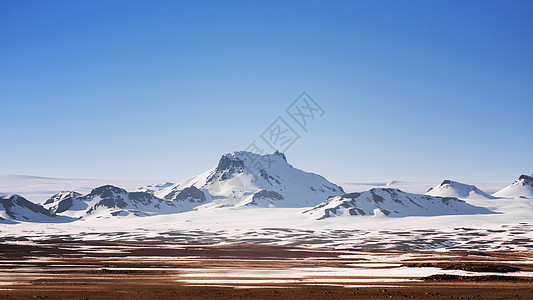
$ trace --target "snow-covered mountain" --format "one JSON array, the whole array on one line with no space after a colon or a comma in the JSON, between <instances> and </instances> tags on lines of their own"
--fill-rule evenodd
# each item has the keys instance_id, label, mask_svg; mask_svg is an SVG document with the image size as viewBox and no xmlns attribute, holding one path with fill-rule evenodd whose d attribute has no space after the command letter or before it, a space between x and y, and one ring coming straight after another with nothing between
<instances>
[{"instance_id":1,"label":"snow-covered mountain","mask_svg":"<svg viewBox=\"0 0 533 300\"><path fill-rule=\"evenodd\" d=\"M504 188L493 194L493 196L499 197L518 198L533 198L533 177L526 175L521 175L518 180L515 181L510 185Z\"/></svg>"},{"instance_id":2,"label":"snow-covered mountain","mask_svg":"<svg viewBox=\"0 0 533 300\"><path fill-rule=\"evenodd\" d=\"M15 194L16 195L0 195L0 223L12 223L15 221L40 222L53 222L58 221L49 211L42 206L29 201L23 197Z\"/></svg>"},{"instance_id":3,"label":"snow-covered mountain","mask_svg":"<svg viewBox=\"0 0 533 300\"><path fill-rule=\"evenodd\" d=\"M310 209L303 212L317 219L322 219L340 216L389 216L393 217L414 216L427 216L448 215L471 214L483 214L492 213L490 210L468 204L464 201L451 197L438 197L426 195L414 194L404 192L398 189L384 188L375 188L368 191L345 194L329 198L324 202Z\"/></svg>"},{"instance_id":4,"label":"snow-covered mountain","mask_svg":"<svg viewBox=\"0 0 533 300\"><path fill-rule=\"evenodd\" d=\"M49 199L43 203L43 207L48 210L52 214L57 214L62 213L68 210L75 210L79 211L83 210L87 208L87 204L84 202L77 199L82 195L80 193L67 191L63 191L54 195Z\"/></svg>"},{"instance_id":5,"label":"snow-covered mountain","mask_svg":"<svg viewBox=\"0 0 533 300\"><path fill-rule=\"evenodd\" d=\"M85 219L87 218L117 216L143 216L157 214L162 214L175 213L183 211L180 206L173 202L160 199L149 193L143 192L128 192L121 188L109 185L105 185L94 189L88 194L83 196L78 193L72 192L62 192L55 195L45 202L44 206L52 213L59 215Z\"/></svg>"},{"instance_id":6,"label":"snow-covered mountain","mask_svg":"<svg viewBox=\"0 0 533 300\"><path fill-rule=\"evenodd\" d=\"M193 178L184 181L155 192L155 196L171 201L180 200L178 196L188 189L194 188L202 192L205 196L205 202L210 202L204 207L238 206L281 207L307 207L316 205L331 196L343 194L342 188L328 181L324 177L294 168L287 161L285 155L279 152L263 155L243 151L225 154L221 158L217 166L210 170ZM198 205L202 204L201 195L195 191L194 193L187 193Z\"/></svg>"},{"instance_id":7,"label":"snow-covered mountain","mask_svg":"<svg viewBox=\"0 0 533 300\"><path fill-rule=\"evenodd\" d=\"M445 180L440 184L431 188L427 191L426 195L434 196L449 197L454 197L464 199L489 199L493 198L493 197L482 191L475 186L449 180Z\"/></svg>"},{"instance_id":8,"label":"snow-covered mountain","mask_svg":"<svg viewBox=\"0 0 533 300\"><path fill-rule=\"evenodd\" d=\"M343 194L342 188L328 181L321 176L296 169L288 163L284 154L277 152L265 155L260 155L247 152L234 152L222 156L217 166L209 171L177 184L168 183L141 188L136 192L129 192L116 186L106 185L96 188L86 195L71 191L64 191L54 195L44 202L40 210L51 217L58 216L82 219L121 216L141 216L177 213L192 210L199 206L212 207L232 206L285 207L307 207L316 205L329 197Z\"/></svg>"}]
</instances>

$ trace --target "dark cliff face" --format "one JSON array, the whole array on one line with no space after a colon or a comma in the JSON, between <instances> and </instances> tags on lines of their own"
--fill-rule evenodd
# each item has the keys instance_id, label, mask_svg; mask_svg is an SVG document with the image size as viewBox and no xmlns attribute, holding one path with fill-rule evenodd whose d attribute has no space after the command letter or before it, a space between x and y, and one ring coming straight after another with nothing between
<instances>
[{"instance_id":1,"label":"dark cliff face","mask_svg":"<svg viewBox=\"0 0 533 300\"><path fill-rule=\"evenodd\" d=\"M518 180L523 182L525 184L523 185L528 185L533 186L533 177L525 175L521 175Z\"/></svg>"},{"instance_id":2,"label":"dark cliff face","mask_svg":"<svg viewBox=\"0 0 533 300\"><path fill-rule=\"evenodd\" d=\"M51 214L55 214L62 213L68 210L74 206L74 202L77 198L81 196L81 194L74 192L62 192L54 195L43 204L48 205L50 204L54 206L48 207Z\"/></svg>"},{"instance_id":3,"label":"dark cliff face","mask_svg":"<svg viewBox=\"0 0 533 300\"><path fill-rule=\"evenodd\" d=\"M188 187L181 190L177 190L173 191L167 195L166 194L165 199L179 201L187 201L201 203L206 202L206 197L204 193L197 188L193 186L189 187Z\"/></svg>"},{"instance_id":4,"label":"dark cliff face","mask_svg":"<svg viewBox=\"0 0 533 300\"><path fill-rule=\"evenodd\" d=\"M94 212L98 207L115 208L124 208L128 205L127 204L122 198L105 198L100 201L92 207L87 211L87 214L90 214Z\"/></svg>"},{"instance_id":5,"label":"dark cliff face","mask_svg":"<svg viewBox=\"0 0 533 300\"><path fill-rule=\"evenodd\" d=\"M257 200L261 198L265 198L275 200L284 200L284 196L274 191L262 190L260 190L253 195L253 200Z\"/></svg>"},{"instance_id":6,"label":"dark cliff face","mask_svg":"<svg viewBox=\"0 0 533 300\"><path fill-rule=\"evenodd\" d=\"M140 205L148 206L153 205L157 206L159 204L164 201L160 199L149 193L145 192L130 192L129 194L128 192L128 197L132 205L136 207Z\"/></svg>"},{"instance_id":7,"label":"dark cliff face","mask_svg":"<svg viewBox=\"0 0 533 300\"><path fill-rule=\"evenodd\" d=\"M286 163L287 161L287 159L284 153L280 152L277 150L272 154L280 156Z\"/></svg>"},{"instance_id":8,"label":"dark cliff face","mask_svg":"<svg viewBox=\"0 0 533 300\"><path fill-rule=\"evenodd\" d=\"M87 211L88 214L93 213L95 209L99 207L114 208L125 208L127 205L125 198L128 194L126 190L110 185L106 185L94 189L87 195L79 198L82 200L89 200L95 197L100 196L101 200Z\"/></svg>"},{"instance_id":9,"label":"dark cliff face","mask_svg":"<svg viewBox=\"0 0 533 300\"><path fill-rule=\"evenodd\" d=\"M227 154L222 156L215 170L215 175L211 178L209 178L208 182L214 179L217 173L219 176L219 180L225 180L230 178L231 174L238 173L243 173L245 166L244 161L234 156L231 156Z\"/></svg>"},{"instance_id":10,"label":"dark cliff face","mask_svg":"<svg viewBox=\"0 0 533 300\"><path fill-rule=\"evenodd\" d=\"M66 211L71 208L74 204L74 200L73 197L69 197L67 198L62 200L58 203L57 208L54 212L55 213L61 213Z\"/></svg>"},{"instance_id":11,"label":"dark cliff face","mask_svg":"<svg viewBox=\"0 0 533 300\"><path fill-rule=\"evenodd\" d=\"M216 169L217 171L232 170L239 170L243 168L244 168L244 161L243 161L236 157L231 157L228 155L223 155L219 161L219 162Z\"/></svg>"}]
</instances>

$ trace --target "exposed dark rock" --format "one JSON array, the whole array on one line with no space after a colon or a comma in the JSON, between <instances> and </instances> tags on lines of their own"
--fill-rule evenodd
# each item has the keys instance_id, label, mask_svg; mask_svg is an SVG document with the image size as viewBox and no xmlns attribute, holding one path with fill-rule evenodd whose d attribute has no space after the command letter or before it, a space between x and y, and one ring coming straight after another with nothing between
<instances>
[{"instance_id":1,"label":"exposed dark rock","mask_svg":"<svg viewBox=\"0 0 533 300\"><path fill-rule=\"evenodd\" d=\"M181 190L175 190L170 193L164 197L164 198L168 200L183 201L187 201L201 203L206 201L206 197L204 193L197 188L193 186L189 187L188 187Z\"/></svg>"},{"instance_id":2,"label":"exposed dark rock","mask_svg":"<svg viewBox=\"0 0 533 300\"><path fill-rule=\"evenodd\" d=\"M14 209L16 206L27 209L35 213L42 214L46 216L52 216L49 211L40 205L34 203L29 201L23 197L16 195L12 195L10 196L6 196L0 197L0 203L3 207L7 215L16 220L18 216L15 214Z\"/></svg>"},{"instance_id":3,"label":"exposed dark rock","mask_svg":"<svg viewBox=\"0 0 533 300\"><path fill-rule=\"evenodd\" d=\"M519 178L519 180L523 181L526 185L530 185L533 186L533 177L526 175L521 175Z\"/></svg>"},{"instance_id":4,"label":"exposed dark rock","mask_svg":"<svg viewBox=\"0 0 533 300\"><path fill-rule=\"evenodd\" d=\"M266 198L274 200L284 200L284 197L280 194L274 191L262 190L260 190L253 195L253 200L259 199L262 198Z\"/></svg>"},{"instance_id":5,"label":"exposed dark rock","mask_svg":"<svg viewBox=\"0 0 533 300\"><path fill-rule=\"evenodd\" d=\"M105 185L100 187L99 187L92 190L89 194L82 197L83 199L90 198L97 196L104 198L112 197L114 193L115 194L127 194L127 191L121 188L115 186L109 185Z\"/></svg>"},{"instance_id":6,"label":"exposed dark rock","mask_svg":"<svg viewBox=\"0 0 533 300\"><path fill-rule=\"evenodd\" d=\"M267 173L266 170L262 169L258 172L260 172L260 176L263 178L272 185L273 185L272 181L276 182L279 185L281 185L281 182L277 179Z\"/></svg>"},{"instance_id":7,"label":"exposed dark rock","mask_svg":"<svg viewBox=\"0 0 533 300\"><path fill-rule=\"evenodd\" d=\"M286 157L284 153L278 151L278 150L274 150L276 151L272 154L280 156L286 163L287 161Z\"/></svg>"}]
</instances>

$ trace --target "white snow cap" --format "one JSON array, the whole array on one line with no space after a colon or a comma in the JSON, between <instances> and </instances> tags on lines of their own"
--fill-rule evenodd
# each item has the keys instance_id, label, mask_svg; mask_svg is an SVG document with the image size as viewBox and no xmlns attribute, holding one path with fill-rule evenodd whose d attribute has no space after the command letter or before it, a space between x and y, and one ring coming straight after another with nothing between
<instances>
[{"instance_id":1,"label":"white snow cap","mask_svg":"<svg viewBox=\"0 0 533 300\"><path fill-rule=\"evenodd\" d=\"M493 194L493 196L499 197L518 198L533 198L533 177L526 175L522 175L510 185Z\"/></svg>"},{"instance_id":2,"label":"white snow cap","mask_svg":"<svg viewBox=\"0 0 533 300\"><path fill-rule=\"evenodd\" d=\"M475 186L462 183L455 181L448 180L444 180L442 183L436 186L429 189L426 195L446 197L455 197L463 199L489 199L493 198L488 194L482 191Z\"/></svg>"}]
</instances>

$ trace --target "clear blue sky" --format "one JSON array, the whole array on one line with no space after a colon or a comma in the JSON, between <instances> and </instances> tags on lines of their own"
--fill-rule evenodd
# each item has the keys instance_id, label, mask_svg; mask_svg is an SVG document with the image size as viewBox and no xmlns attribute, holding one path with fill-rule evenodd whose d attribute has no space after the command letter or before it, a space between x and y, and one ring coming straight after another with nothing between
<instances>
[{"instance_id":1,"label":"clear blue sky","mask_svg":"<svg viewBox=\"0 0 533 300\"><path fill-rule=\"evenodd\" d=\"M292 165L337 181L409 180L436 181L447 178L469 182L507 182L533 170L533 1L152 1L0 1L0 174L25 174L56 177L181 180L213 167L223 153L244 149L278 117L295 98L305 90L325 109L324 117L314 120L286 154Z\"/></svg>"}]
</instances>

